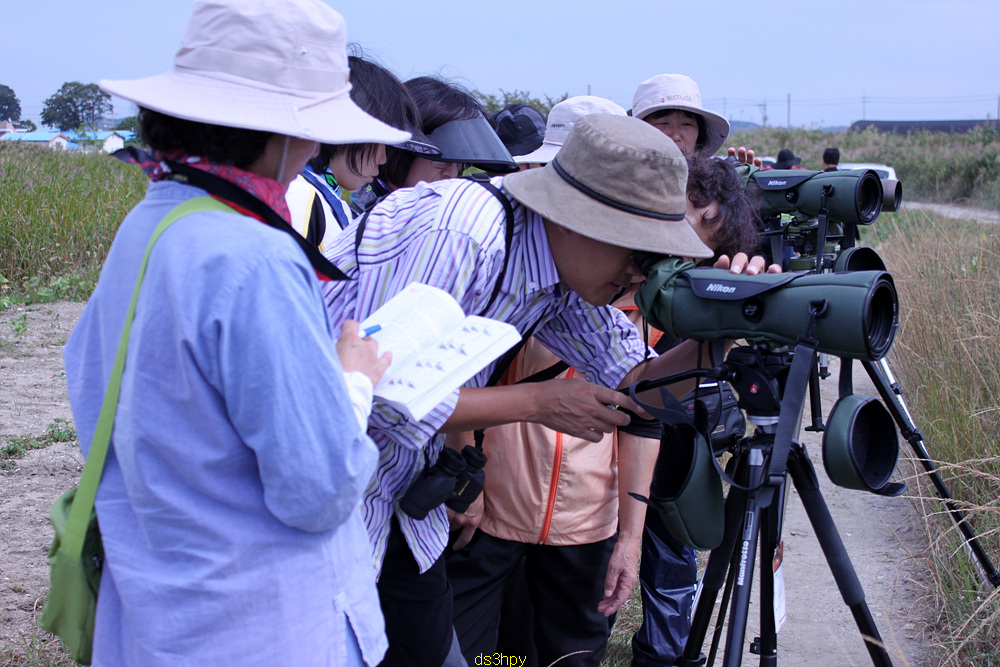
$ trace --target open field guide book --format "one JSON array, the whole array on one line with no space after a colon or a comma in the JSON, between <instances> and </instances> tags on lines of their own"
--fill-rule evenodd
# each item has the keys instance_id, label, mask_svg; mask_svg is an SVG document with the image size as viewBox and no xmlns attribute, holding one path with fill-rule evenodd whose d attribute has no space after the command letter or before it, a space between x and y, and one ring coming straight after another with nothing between
<instances>
[{"instance_id":1,"label":"open field guide book","mask_svg":"<svg viewBox=\"0 0 1000 667\"><path fill-rule=\"evenodd\" d=\"M392 298L361 323L361 330L380 327L371 337L379 343L379 352L392 351L392 364L374 390L375 396L404 413L411 419L418 421L456 389L518 342L521 337L516 328L506 323L473 315L467 316L452 296L441 289L414 282Z\"/></svg>"}]
</instances>

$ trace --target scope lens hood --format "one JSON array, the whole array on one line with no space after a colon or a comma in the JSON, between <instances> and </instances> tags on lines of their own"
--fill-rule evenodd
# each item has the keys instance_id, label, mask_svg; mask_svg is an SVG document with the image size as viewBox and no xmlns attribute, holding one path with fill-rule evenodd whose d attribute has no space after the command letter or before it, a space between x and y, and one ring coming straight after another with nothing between
<instances>
[{"instance_id":1,"label":"scope lens hood","mask_svg":"<svg viewBox=\"0 0 1000 667\"><path fill-rule=\"evenodd\" d=\"M824 433L822 446L824 467L831 481L844 488L867 491L881 495L900 495L906 485L888 482L897 464L899 447L894 423L887 409L876 398L852 394L838 400L830 414Z\"/></svg>"}]
</instances>

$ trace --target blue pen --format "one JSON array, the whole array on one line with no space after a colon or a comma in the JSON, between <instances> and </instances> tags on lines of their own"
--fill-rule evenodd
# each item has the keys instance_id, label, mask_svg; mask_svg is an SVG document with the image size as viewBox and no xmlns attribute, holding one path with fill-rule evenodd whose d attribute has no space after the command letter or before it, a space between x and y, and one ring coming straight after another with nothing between
<instances>
[{"instance_id":1,"label":"blue pen","mask_svg":"<svg viewBox=\"0 0 1000 667\"><path fill-rule=\"evenodd\" d=\"M377 324L371 326L364 329L361 333L361 338L367 337L381 330L381 326Z\"/></svg>"}]
</instances>

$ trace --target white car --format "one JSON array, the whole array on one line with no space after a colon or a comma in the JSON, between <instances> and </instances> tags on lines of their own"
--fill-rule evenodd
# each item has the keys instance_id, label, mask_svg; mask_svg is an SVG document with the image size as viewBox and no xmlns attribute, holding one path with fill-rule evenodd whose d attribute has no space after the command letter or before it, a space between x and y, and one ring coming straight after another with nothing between
<instances>
[{"instance_id":1,"label":"white car","mask_svg":"<svg viewBox=\"0 0 1000 667\"><path fill-rule=\"evenodd\" d=\"M888 165L875 163L842 163L838 164L838 170L869 169L876 171L880 178L885 179L897 179L896 173L894 169Z\"/></svg>"}]
</instances>

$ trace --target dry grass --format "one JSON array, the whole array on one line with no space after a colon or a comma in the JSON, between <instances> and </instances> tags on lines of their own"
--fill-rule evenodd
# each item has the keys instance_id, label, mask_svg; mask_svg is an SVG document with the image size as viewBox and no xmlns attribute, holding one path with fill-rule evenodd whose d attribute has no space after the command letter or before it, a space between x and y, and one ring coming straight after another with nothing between
<instances>
[{"instance_id":1,"label":"dry grass","mask_svg":"<svg viewBox=\"0 0 1000 667\"><path fill-rule=\"evenodd\" d=\"M1000 231L996 225L978 226L914 212L889 222L880 234L885 240L882 251L900 291L901 328L890 359L916 423L955 501L965 514L994 565L1000 560L1000 333ZM934 629L936 644L946 653L943 665L1000 665L1000 593L982 579L942 503L930 485L922 482L915 490L932 546L933 591L940 611Z\"/></svg>"}]
</instances>

